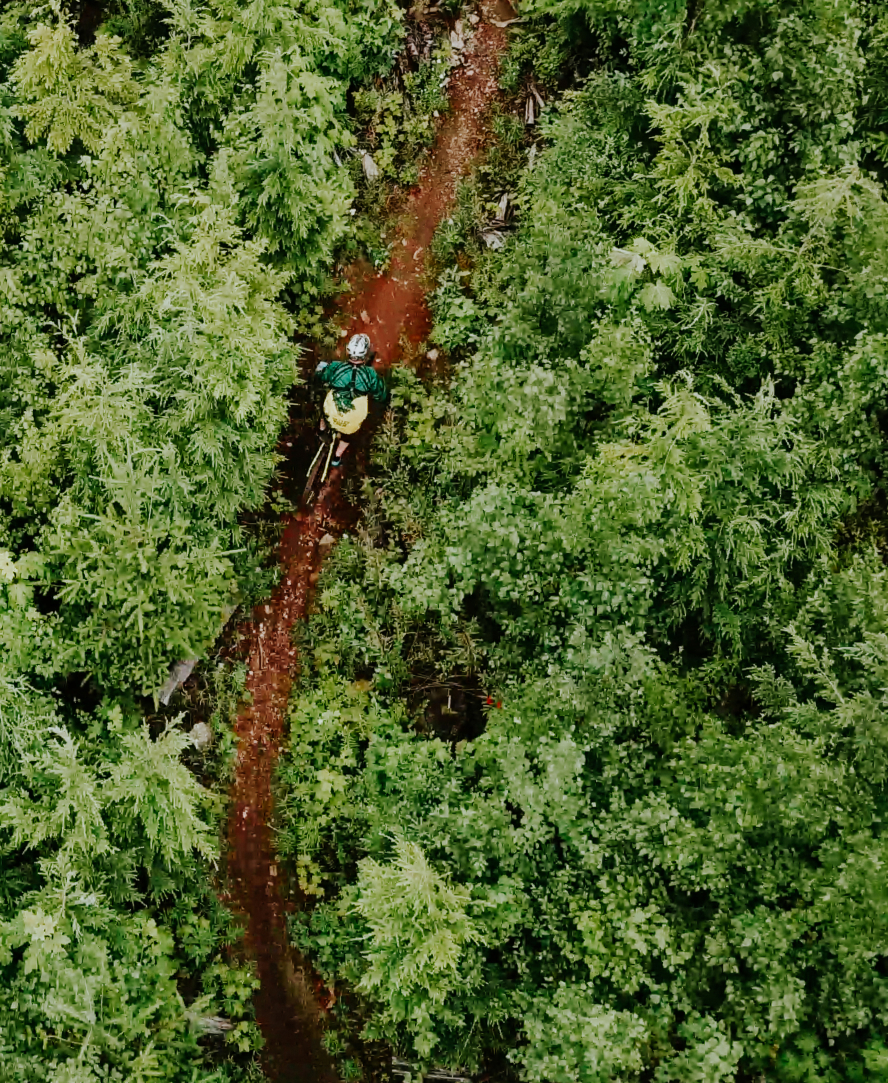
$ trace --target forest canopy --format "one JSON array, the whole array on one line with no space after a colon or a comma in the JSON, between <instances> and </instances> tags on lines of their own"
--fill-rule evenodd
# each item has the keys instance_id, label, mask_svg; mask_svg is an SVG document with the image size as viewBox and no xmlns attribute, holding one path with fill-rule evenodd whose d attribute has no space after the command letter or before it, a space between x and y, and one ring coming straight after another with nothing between
<instances>
[{"instance_id":1,"label":"forest canopy","mask_svg":"<svg viewBox=\"0 0 888 1083\"><path fill-rule=\"evenodd\" d=\"M526 2L503 75L507 87L535 83L558 102L544 111L542 138L513 179L521 224L498 253L446 226L433 336L455 363L446 389L399 374L394 417L377 442L363 529L337 547L309 633L316 664L293 701L283 848L319 901L292 929L328 977L358 990L357 1024L417 1062L516 1075L530 1083L876 1080L887 1077L888 909L884 882L888 577L884 568L888 247L884 126L887 11L881 3L740 1L721 3Z\"/></svg>"},{"instance_id":2,"label":"forest canopy","mask_svg":"<svg viewBox=\"0 0 888 1083\"><path fill-rule=\"evenodd\" d=\"M279 853L306 900L290 931L339 999L325 1038L346 1081L368 1080L378 1054L520 1083L844 1083L888 1079L888 805L888 606L885 405L888 392L888 7L880 0L523 0L503 62L484 155L431 244L434 367L392 371L392 408L374 434L369 472L350 486L361 516L326 560L311 621L298 632L302 660L278 782ZM232 738L201 760L177 710L158 711L156 693L173 662L209 655L232 608L267 591L271 576L252 517L268 504L285 423L304 348L342 252L360 250L380 271L387 257L382 209L394 182L409 186L443 100L449 29L434 56L396 67L407 27L427 13L381 0L108 0L93 26L80 3L5 3L0 20L0 1083L244 1083L258 1079L253 972L232 961L233 926L214 879ZM209 675L219 736L244 689L244 669L222 664ZM357 140L374 148L380 180L362 178ZM510 209L498 247L482 238L498 206Z\"/></svg>"},{"instance_id":3,"label":"forest canopy","mask_svg":"<svg viewBox=\"0 0 888 1083\"><path fill-rule=\"evenodd\" d=\"M224 953L231 919L214 895L208 869L216 862L219 799L184 762L192 743L174 716L148 719L146 711L173 662L207 654L238 598L268 581L257 541L243 529L243 515L265 503L298 356L293 329L324 281L332 251L346 233L354 184L333 153L354 141L345 107L351 82L387 69L401 36L402 12L385 0L342 4L109 2L98 27L86 26L79 4L4 3L0 16L0 690L0 1077L5 1083L234 1080L244 1066L199 1044L204 1020L222 1011L233 1026L227 1048L247 1054L258 1044L249 1004L255 978Z\"/></svg>"}]
</instances>

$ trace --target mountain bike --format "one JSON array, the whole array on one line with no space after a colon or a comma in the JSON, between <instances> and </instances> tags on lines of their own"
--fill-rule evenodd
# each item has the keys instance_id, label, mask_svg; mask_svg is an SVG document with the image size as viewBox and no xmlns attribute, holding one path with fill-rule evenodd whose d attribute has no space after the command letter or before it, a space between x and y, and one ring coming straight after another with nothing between
<instances>
[{"instance_id":1,"label":"mountain bike","mask_svg":"<svg viewBox=\"0 0 888 1083\"><path fill-rule=\"evenodd\" d=\"M302 496L302 503L310 507L322 490L329 476L335 449L339 439L339 434L327 425L325 430L318 432L319 445L308 471L306 483Z\"/></svg>"}]
</instances>

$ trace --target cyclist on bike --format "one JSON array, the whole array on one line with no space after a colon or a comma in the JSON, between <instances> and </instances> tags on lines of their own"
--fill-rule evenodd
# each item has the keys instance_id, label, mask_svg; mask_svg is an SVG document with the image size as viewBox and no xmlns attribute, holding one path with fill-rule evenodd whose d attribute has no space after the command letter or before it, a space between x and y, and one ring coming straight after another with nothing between
<instances>
[{"instance_id":1,"label":"cyclist on bike","mask_svg":"<svg viewBox=\"0 0 888 1083\"><path fill-rule=\"evenodd\" d=\"M324 403L324 413L327 422L340 438L331 466L338 467L350 444L343 437L357 433L368 414L370 398L383 405L387 400L388 394L385 383L372 367L374 356L370 340L366 334L356 334L347 342L347 361L321 362L315 370L319 379L329 390ZM326 427L322 418L321 429Z\"/></svg>"}]
</instances>

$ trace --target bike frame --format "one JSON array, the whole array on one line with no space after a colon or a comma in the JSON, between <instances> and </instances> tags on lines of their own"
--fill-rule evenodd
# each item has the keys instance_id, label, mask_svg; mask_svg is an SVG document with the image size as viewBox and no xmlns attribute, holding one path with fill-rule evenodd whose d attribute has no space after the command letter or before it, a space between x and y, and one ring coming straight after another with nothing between
<instances>
[{"instance_id":1,"label":"bike frame","mask_svg":"<svg viewBox=\"0 0 888 1083\"><path fill-rule=\"evenodd\" d=\"M307 480L303 496L305 503L310 504L323 487L329 475L333 455L339 436L331 427L321 433L319 446L307 474ZM323 460L323 470L318 481L318 472ZM323 457L326 450L326 458Z\"/></svg>"}]
</instances>

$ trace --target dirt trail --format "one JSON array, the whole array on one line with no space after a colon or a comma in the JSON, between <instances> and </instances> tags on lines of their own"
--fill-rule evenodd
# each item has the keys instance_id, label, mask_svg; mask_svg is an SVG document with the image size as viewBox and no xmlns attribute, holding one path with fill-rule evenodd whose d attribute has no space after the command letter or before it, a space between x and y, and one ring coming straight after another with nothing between
<instances>
[{"instance_id":1,"label":"dirt trail","mask_svg":"<svg viewBox=\"0 0 888 1083\"><path fill-rule=\"evenodd\" d=\"M286 915L291 906L282 888L272 837L273 779L281 744L285 740L287 705L296 653L292 643L293 626L304 618L320 560L318 543L325 533L340 534L348 514L336 500L334 483L311 510L287 517L281 543L282 580L268 603L258 607L240 630L242 649L249 662L248 689L253 700L236 721L239 746L229 825L228 899L246 921L246 949L257 962L261 988L255 999L257 1019L265 1040L264 1069L272 1083L336 1083L335 1067L321 1044L323 992L307 964L288 945ZM498 59L506 45L506 33L488 20L509 18L513 13L506 0L483 0L481 20L466 51L464 65L454 71L451 83L452 114L446 120L417 186L406 202L389 270L385 275L354 276L345 311L353 330L369 332L383 368L396 363L402 335L416 343L427 337L430 320L425 298L424 252L451 203L459 177L466 175L485 138L484 112L496 93Z\"/></svg>"}]
</instances>

